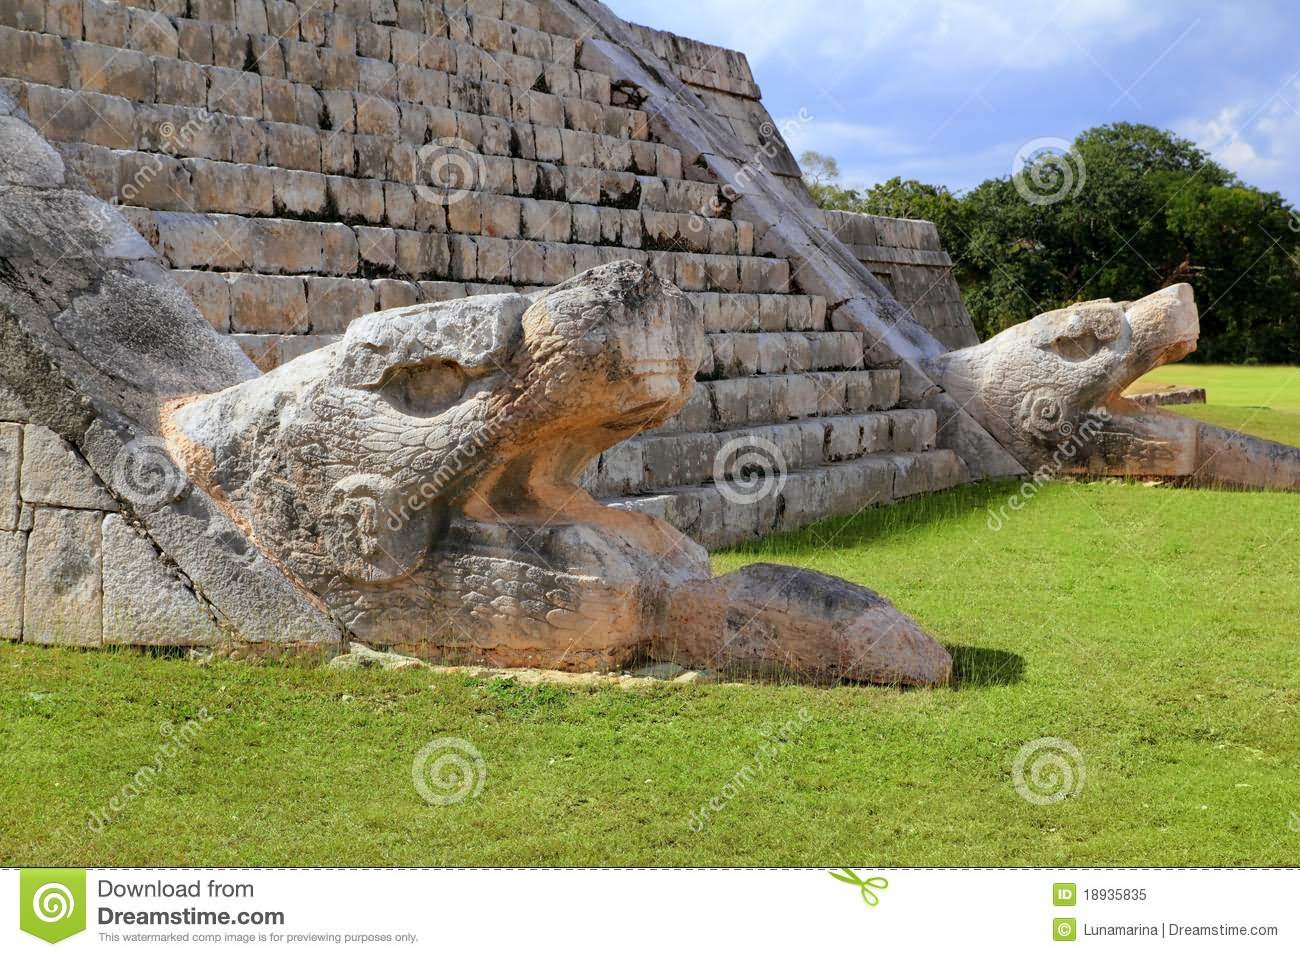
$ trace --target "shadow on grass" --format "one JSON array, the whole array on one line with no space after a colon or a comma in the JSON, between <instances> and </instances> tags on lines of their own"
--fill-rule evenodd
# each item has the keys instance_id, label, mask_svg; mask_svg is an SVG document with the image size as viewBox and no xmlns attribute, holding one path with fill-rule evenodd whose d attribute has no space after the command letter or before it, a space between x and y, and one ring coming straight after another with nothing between
<instances>
[{"instance_id":1,"label":"shadow on grass","mask_svg":"<svg viewBox=\"0 0 1300 957\"><path fill-rule=\"evenodd\" d=\"M1013 684L1021 680L1026 663L1020 655L1002 650L957 645L948 648L953 660L953 684L955 688L996 686Z\"/></svg>"}]
</instances>

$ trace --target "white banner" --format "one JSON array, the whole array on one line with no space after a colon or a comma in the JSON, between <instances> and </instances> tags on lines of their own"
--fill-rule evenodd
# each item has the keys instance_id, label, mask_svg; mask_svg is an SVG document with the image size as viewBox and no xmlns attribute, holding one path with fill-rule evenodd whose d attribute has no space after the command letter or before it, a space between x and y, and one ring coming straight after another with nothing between
<instances>
[{"instance_id":1,"label":"white banner","mask_svg":"<svg viewBox=\"0 0 1300 957\"><path fill-rule=\"evenodd\" d=\"M662 955L666 952L783 954L844 953L877 946L1006 954L1071 953L1055 946L1104 947L1107 953L1300 953L1300 870L887 870L858 867L833 870L505 870L28 870L3 873L10 908L4 952L46 954L52 940L62 953L315 953L339 948L362 953L428 952L430 948L451 954L528 952L544 945L571 954Z\"/></svg>"}]
</instances>

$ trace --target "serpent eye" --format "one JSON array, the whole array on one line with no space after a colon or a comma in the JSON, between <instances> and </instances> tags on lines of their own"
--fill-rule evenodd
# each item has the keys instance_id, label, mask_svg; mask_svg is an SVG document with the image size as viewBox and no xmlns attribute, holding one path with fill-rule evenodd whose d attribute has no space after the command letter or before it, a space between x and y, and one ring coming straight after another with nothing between
<instances>
[{"instance_id":1,"label":"serpent eye","mask_svg":"<svg viewBox=\"0 0 1300 957\"><path fill-rule=\"evenodd\" d=\"M1065 360L1071 362L1082 362L1094 356L1108 343L1117 338L1121 330L1122 313L1118 307L1108 304L1106 307L1079 309L1069 315L1059 332L1045 344L1046 348Z\"/></svg>"},{"instance_id":2,"label":"serpent eye","mask_svg":"<svg viewBox=\"0 0 1300 957\"><path fill-rule=\"evenodd\" d=\"M418 366L401 366L388 370L378 390L397 410L412 416L429 417L440 413L456 402L464 392L468 378L460 367L454 363L439 362Z\"/></svg>"}]
</instances>

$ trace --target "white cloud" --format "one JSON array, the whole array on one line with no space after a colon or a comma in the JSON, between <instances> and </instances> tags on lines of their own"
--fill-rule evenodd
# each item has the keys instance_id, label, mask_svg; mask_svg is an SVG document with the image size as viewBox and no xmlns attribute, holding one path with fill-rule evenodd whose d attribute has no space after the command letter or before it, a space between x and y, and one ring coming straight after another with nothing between
<instances>
[{"instance_id":1,"label":"white cloud","mask_svg":"<svg viewBox=\"0 0 1300 957\"><path fill-rule=\"evenodd\" d=\"M777 122L796 157L807 149L838 157L851 156L851 162L841 167L841 180L847 187L862 188L899 176L947 186L955 191L969 189L988 177L1008 175L1021 142L1000 142L968 152L936 151L931 143L910 138L907 131L889 126L813 119L810 123L785 120Z\"/></svg>"},{"instance_id":2,"label":"white cloud","mask_svg":"<svg viewBox=\"0 0 1300 957\"><path fill-rule=\"evenodd\" d=\"M1268 189L1286 191L1300 163L1300 81L1291 76L1281 87L1259 99L1222 108L1210 117L1189 117L1176 124L1178 133L1191 139L1247 182Z\"/></svg>"}]
</instances>

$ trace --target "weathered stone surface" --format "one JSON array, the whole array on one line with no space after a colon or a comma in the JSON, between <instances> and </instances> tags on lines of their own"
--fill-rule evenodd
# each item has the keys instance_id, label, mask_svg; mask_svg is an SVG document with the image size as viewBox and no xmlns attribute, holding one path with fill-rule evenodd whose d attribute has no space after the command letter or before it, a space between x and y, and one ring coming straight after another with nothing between
<instances>
[{"instance_id":1,"label":"weathered stone surface","mask_svg":"<svg viewBox=\"0 0 1300 957\"><path fill-rule=\"evenodd\" d=\"M27 425L24 430L22 462L21 496L24 501L61 507L116 511L118 506L99 478L72 446L49 429L38 425Z\"/></svg>"},{"instance_id":2,"label":"weathered stone surface","mask_svg":"<svg viewBox=\"0 0 1300 957\"><path fill-rule=\"evenodd\" d=\"M22 636L26 566L26 547L28 535L20 531L0 531L0 639L20 640Z\"/></svg>"},{"instance_id":3,"label":"weathered stone surface","mask_svg":"<svg viewBox=\"0 0 1300 957\"><path fill-rule=\"evenodd\" d=\"M17 530L21 503L19 498L20 480L20 469L22 449L22 426L15 423L0 423L0 530Z\"/></svg>"},{"instance_id":4,"label":"weathered stone surface","mask_svg":"<svg viewBox=\"0 0 1300 957\"><path fill-rule=\"evenodd\" d=\"M1179 360L1195 349L1200 327L1191 286L1179 283L1129 304L1100 299L1045 313L1005 331L982 344L938 357L926 364L932 376L1034 474L1068 472L1130 476L1169 476L1206 484L1300 490L1300 449L1201 423L1142 406L1121 394L1140 376L1164 363Z\"/></svg>"},{"instance_id":5,"label":"weathered stone surface","mask_svg":"<svg viewBox=\"0 0 1300 957\"><path fill-rule=\"evenodd\" d=\"M866 588L809 570L759 563L718 578L675 589L670 599L671 627L662 644L656 644L652 653L661 658L690 661L695 667L773 673L811 682L844 677L880 683L943 685L951 680L951 658L924 631L880 596Z\"/></svg>"},{"instance_id":6,"label":"weathered stone surface","mask_svg":"<svg viewBox=\"0 0 1300 957\"><path fill-rule=\"evenodd\" d=\"M102 634L102 557L100 531L103 515L97 512L43 507L35 509L34 524L28 540L25 580L23 640L30 643L93 646L101 644Z\"/></svg>"},{"instance_id":7,"label":"weathered stone surface","mask_svg":"<svg viewBox=\"0 0 1300 957\"><path fill-rule=\"evenodd\" d=\"M359 670L372 669L389 671L419 669L428 666L418 658L386 652L373 650L358 642L351 642L347 653L336 657L330 660L329 667L336 670Z\"/></svg>"},{"instance_id":8,"label":"weathered stone surface","mask_svg":"<svg viewBox=\"0 0 1300 957\"><path fill-rule=\"evenodd\" d=\"M624 437L662 424L686 406L706 345L701 323L689 299L639 265L624 261L592 269L538 297L490 296L390 310L357 319L341 340L282 366L269 375L178 406L169 421L170 450L194 481L230 511L264 552L316 595L363 641L403 653L496 665L586 670L621 668L655 648L657 657L691 667L794 668L810 681L856 680L946 684L951 667L947 651L882 598L848 583L783 568L799 594L762 594L777 573L759 571L710 580L705 552L658 517L601 506L575 483L592 461ZM820 454L825 439L822 425L771 431L792 457ZM677 454L656 469L703 468L721 437L700 437L699 463ZM757 512L727 499L722 521L758 529ZM763 637L739 636L736 621L751 618Z\"/></svg>"},{"instance_id":9,"label":"weathered stone surface","mask_svg":"<svg viewBox=\"0 0 1300 957\"><path fill-rule=\"evenodd\" d=\"M194 646L218 644L222 637L210 614L201 604L192 590L180 581L173 569L168 567L153 545L119 516L110 514L105 517L102 529L103 569L103 640L105 644L127 645Z\"/></svg>"},{"instance_id":10,"label":"weathered stone surface","mask_svg":"<svg viewBox=\"0 0 1300 957\"><path fill-rule=\"evenodd\" d=\"M249 644L291 649L325 647L340 640L337 624L248 541L245 533L189 482L168 456L158 434L165 407L186 395L217 391L256 375L256 370L231 341L219 336L161 267L154 253L116 209L53 180L32 186L0 185L0 256L7 264L0 282L0 379L33 428L45 427L65 438L109 488L128 516L145 524L166 553ZM30 641L101 642L100 512L35 507L30 513L24 635ZM0 184L13 180L8 152L0 154ZM27 121L1 94L0 114ZM49 483L33 479L28 487L39 500ZM49 460L54 450L46 443L35 448ZM78 504L107 508L109 503L86 499Z\"/></svg>"}]
</instances>

